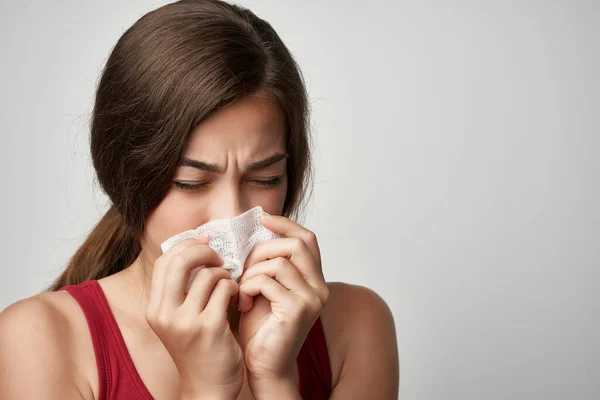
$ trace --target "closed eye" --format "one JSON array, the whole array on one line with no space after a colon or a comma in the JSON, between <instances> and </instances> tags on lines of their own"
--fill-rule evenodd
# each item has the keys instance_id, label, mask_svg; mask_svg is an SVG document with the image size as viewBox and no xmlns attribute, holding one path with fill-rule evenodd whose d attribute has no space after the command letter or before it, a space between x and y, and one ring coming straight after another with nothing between
<instances>
[{"instance_id":1,"label":"closed eye","mask_svg":"<svg viewBox=\"0 0 600 400\"><path fill-rule=\"evenodd\" d=\"M279 177L274 178L269 180L254 180L250 182L255 182L260 185L267 187L271 187L279 185L281 182L281 178Z\"/></svg>"},{"instance_id":2,"label":"closed eye","mask_svg":"<svg viewBox=\"0 0 600 400\"><path fill-rule=\"evenodd\" d=\"M181 182L174 182L175 186L185 191L196 191L208 187L209 182L194 184L187 183ZM281 177L277 177L272 179L266 180L252 180L250 181L262 187L268 188L278 186L281 182Z\"/></svg>"},{"instance_id":3,"label":"closed eye","mask_svg":"<svg viewBox=\"0 0 600 400\"><path fill-rule=\"evenodd\" d=\"M195 191L204 188L208 185L208 183L194 184L189 184L181 182L174 182L175 186L185 191Z\"/></svg>"}]
</instances>

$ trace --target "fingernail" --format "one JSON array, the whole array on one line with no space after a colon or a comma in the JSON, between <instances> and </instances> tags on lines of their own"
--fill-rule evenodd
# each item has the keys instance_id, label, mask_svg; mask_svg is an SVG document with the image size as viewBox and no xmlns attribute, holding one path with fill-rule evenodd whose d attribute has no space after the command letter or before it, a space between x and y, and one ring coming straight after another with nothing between
<instances>
[{"instance_id":1,"label":"fingernail","mask_svg":"<svg viewBox=\"0 0 600 400\"><path fill-rule=\"evenodd\" d=\"M205 242L209 241L209 238L207 234L200 234L202 235L194 236L194 240L195 239L201 242Z\"/></svg>"},{"instance_id":2,"label":"fingernail","mask_svg":"<svg viewBox=\"0 0 600 400\"><path fill-rule=\"evenodd\" d=\"M269 214L263 213L262 215L261 213L261 218L267 220L273 219L271 218L273 217Z\"/></svg>"}]
</instances>

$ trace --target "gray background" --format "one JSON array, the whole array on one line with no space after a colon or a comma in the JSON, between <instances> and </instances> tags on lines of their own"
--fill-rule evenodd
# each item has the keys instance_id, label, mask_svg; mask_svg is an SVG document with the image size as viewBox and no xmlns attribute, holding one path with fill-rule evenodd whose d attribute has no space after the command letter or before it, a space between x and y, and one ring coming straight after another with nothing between
<instances>
[{"instance_id":1,"label":"gray background","mask_svg":"<svg viewBox=\"0 0 600 400\"><path fill-rule=\"evenodd\" d=\"M600 229L599 48L600 4L596 1L371 1L358 4L342 1L254 1L240 1L272 24L296 56L306 76L312 104L316 167L315 194L304 226L318 233L326 278L364 285L376 290L389 304L395 316L401 361L401 399L600 399L599 300ZM95 185L88 152L89 115L100 69L119 36L143 14L166 2L65 0L61 1L3 2L0 8L0 89L2 265L0 275L0 310L19 299L36 294L57 275L105 209L105 198Z\"/></svg>"}]
</instances>

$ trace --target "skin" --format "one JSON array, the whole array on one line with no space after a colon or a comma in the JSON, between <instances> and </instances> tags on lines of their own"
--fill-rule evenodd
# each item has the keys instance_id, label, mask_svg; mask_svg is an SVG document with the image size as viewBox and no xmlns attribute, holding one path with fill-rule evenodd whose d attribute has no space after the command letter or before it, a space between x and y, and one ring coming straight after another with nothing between
<instances>
[{"instance_id":1,"label":"skin","mask_svg":"<svg viewBox=\"0 0 600 400\"><path fill-rule=\"evenodd\" d=\"M269 229L282 234L284 238L261 243L247 261L239 292L228 311L228 319L236 339L245 350L247 377L237 399L272 398L298 398L295 356L314 319L320 315L323 323L332 369L333 386L332 399L362 398L379 399L396 399L398 394L399 367L395 328L390 308L375 292L361 286L324 281L319 248L315 234L281 215L287 188L286 164L285 159L254 171L246 169L251 163L285 151L285 118L277 104L264 96L250 96L229 105L201 123L192 134L186 149L185 157L217 165L222 172L207 172L188 166L179 166L172 182L195 184L207 182L209 186L188 191L174 185L163 200L148 218L142 242L142 255L130 266L121 272L99 280L135 365L142 379L155 398L178 399L180 390L178 371L165 347L146 320L146 311L151 300L154 261L161 255L160 243L174 235L215 219L232 218L259 204L275 218L262 223ZM92 343L85 318L77 303L67 292L58 292L41 294L15 303L0 314L0 398L35 398L44 393L45 398L74 398L97 399L99 385ZM261 341L261 333L273 328L296 344L291 348ZM259 365L256 353L265 346L280 356L273 365ZM288 331L269 325L283 318L294 322ZM281 180L276 186L264 187L257 180L267 181L276 177Z\"/></svg>"}]
</instances>

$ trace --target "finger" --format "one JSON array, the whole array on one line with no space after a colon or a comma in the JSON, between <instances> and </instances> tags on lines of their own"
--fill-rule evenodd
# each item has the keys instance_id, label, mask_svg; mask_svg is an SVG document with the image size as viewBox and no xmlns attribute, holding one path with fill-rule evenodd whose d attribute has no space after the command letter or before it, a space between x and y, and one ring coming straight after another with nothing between
<instances>
[{"instance_id":1,"label":"finger","mask_svg":"<svg viewBox=\"0 0 600 400\"><path fill-rule=\"evenodd\" d=\"M185 298L185 292L188 286L191 270L201 266L206 267L218 267L223 265L224 261L220 255L216 253L213 249L205 245L198 245L189 247L174 255L170 260L165 272L162 297L162 300L172 307L176 307L182 304Z\"/></svg>"},{"instance_id":2,"label":"finger","mask_svg":"<svg viewBox=\"0 0 600 400\"><path fill-rule=\"evenodd\" d=\"M292 294L279 283L267 275L262 274L244 282L244 283L239 286L239 305L238 309L242 312L247 312L252 308L253 298L261 293L265 298L271 302L272 307L290 302Z\"/></svg>"},{"instance_id":3,"label":"finger","mask_svg":"<svg viewBox=\"0 0 600 400\"><path fill-rule=\"evenodd\" d=\"M192 281L190 288L183 302L183 307L189 309L197 314L203 311L206 306L213 291L217 283L222 279L231 279L230 273L222 267L214 267L212 268L204 268L200 269Z\"/></svg>"},{"instance_id":4,"label":"finger","mask_svg":"<svg viewBox=\"0 0 600 400\"><path fill-rule=\"evenodd\" d=\"M320 250L315 233L305 228L304 227L288 218L279 215L261 214L260 221L264 227L287 238L297 237L303 240L307 245L315 260L317 260L320 266L321 260Z\"/></svg>"},{"instance_id":5,"label":"finger","mask_svg":"<svg viewBox=\"0 0 600 400\"><path fill-rule=\"evenodd\" d=\"M221 315L226 314L227 311L234 298L238 294L239 286L236 282L230 279L220 279L217 283L211 295L205 308L205 311L213 315Z\"/></svg>"},{"instance_id":6,"label":"finger","mask_svg":"<svg viewBox=\"0 0 600 400\"><path fill-rule=\"evenodd\" d=\"M292 265L296 267L305 281L311 286L316 287L324 280L322 272L319 263L314 260L305 242L299 238L295 237L291 238L281 238L273 239L263 242L257 244L249 255L245 263L244 273L251 270L255 264L279 257L284 257L288 258Z\"/></svg>"},{"instance_id":7,"label":"finger","mask_svg":"<svg viewBox=\"0 0 600 400\"><path fill-rule=\"evenodd\" d=\"M267 275L275 280L288 290L297 293L307 292L312 294L312 288L303 278L301 274L295 266L288 260L282 257L276 257L278 258L260 262L254 265L243 274L240 280L240 284L241 284L261 274Z\"/></svg>"},{"instance_id":8,"label":"finger","mask_svg":"<svg viewBox=\"0 0 600 400\"><path fill-rule=\"evenodd\" d=\"M185 240L175 245L170 249L155 260L152 271L151 286L148 309L149 308L154 310L158 308L163 292L164 279L167 268L172 257L185 249L193 246L202 245L207 245L209 240L207 236L200 236L193 239Z\"/></svg>"}]
</instances>

